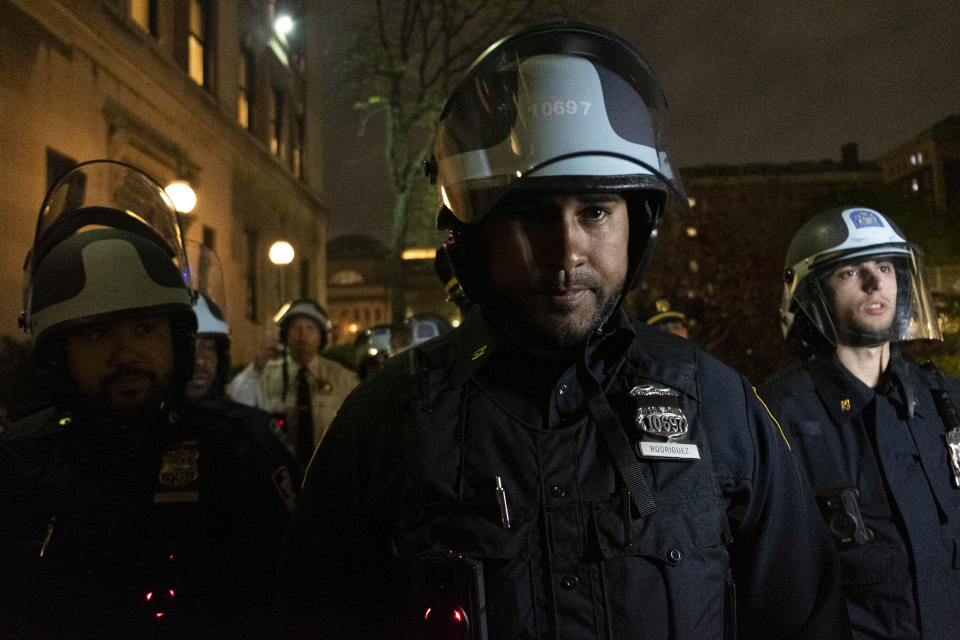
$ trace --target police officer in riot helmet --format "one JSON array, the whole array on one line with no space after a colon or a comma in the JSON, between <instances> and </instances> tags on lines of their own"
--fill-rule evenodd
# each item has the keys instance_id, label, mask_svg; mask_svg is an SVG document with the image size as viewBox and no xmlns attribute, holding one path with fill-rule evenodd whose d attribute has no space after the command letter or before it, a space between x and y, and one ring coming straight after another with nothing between
<instances>
[{"instance_id":1,"label":"police officer in riot helmet","mask_svg":"<svg viewBox=\"0 0 960 640\"><path fill-rule=\"evenodd\" d=\"M303 479L303 467L291 454L275 434L280 429L270 414L260 409L237 402L226 395L226 382L231 366L229 324L225 310L225 290L219 259L214 251L205 245L187 241L188 260L191 266L191 285L196 292L194 311L197 318L194 371L184 390L187 399L208 409L237 428L246 430L256 438L263 448L272 454L274 469L270 476L291 509L296 491Z\"/></svg>"},{"instance_id":2,"label":"police officer in riot helmet","mask_svg":"<svg viewBox=\"0 0 960 640\"><path fill-rule=\"evenodd\" d=\"M839 550L847 608L855 638L960 638L960 584L957 579L956 553L960 532L960 427L953 404L960 402L960 381L906 362L898 350L901 341L942 339L923 275L921 250L907 240L893 221L878 211L861 207L842 207L824 211L807 221L795 235L787 252L781 322L785 338L805 360L779 373L760 390L788 435Z\"/></svg>"},{"instance_id":3,"label":"police officer in riot helmet","mask_svg":"<svg viewBox=\"0 0 960 640\"><path fill-rule=\"evenodd\" d=\"M369 328L361 332L354 341L354 360L357 370L358 376L361 381L382 370L389 358L402 352L411 345L411 331L408 325L397 325L381 324Z\"/></svg>"},{"instance_id":4,"label":"police officer in riot helmet","mask_svg":"<svg viewBox=\"0 0 960 640\"><path fill-rule=\"evenodd\" d=\"M179 226L168 197L150 177L127 165L107 160L80 164L53 186L40 211L34 243L28 257L22 324L34 341L34 354L48 380L56 405L15 423L0 441L0 635L32 637L181 637L232 635L262 630L265 600L260 590L271 585L276 544L289 510L270 477L269 457L253 439L200 408L183 402L183 389L193 370L195 320Z\"/></svg>"},{"instance_id":5,"label":"police officer in riot helmet","mask_svg":"<svg viewBox=\"0 0 960 640\"><path fill-rule=\"evenodd\" d=\"M621 307L623 294L635 284L650 253L667 197L686 202L666 142L666 101L646 61L625 40L592 26L565 23L536 26L495 43L475 62L442 109L431 168L442 204L437 223L451 233L452 265L473 307L458 329L411 349L350 395L316 453L294 513L281 561L279 626L288 637L640 638L770 637L844 637L845 628L831 546L808 489L801 483L786 443L746 380L683 340L627 318Z\"/></svg>"}]
</instances>

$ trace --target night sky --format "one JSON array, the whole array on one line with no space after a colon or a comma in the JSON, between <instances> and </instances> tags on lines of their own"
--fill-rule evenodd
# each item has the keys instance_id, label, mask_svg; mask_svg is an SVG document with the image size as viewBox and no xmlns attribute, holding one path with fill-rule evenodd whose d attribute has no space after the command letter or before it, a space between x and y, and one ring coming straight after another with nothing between
<instances>
[{"instance_id":1,"label":"night sky","mask_svg":"<svg viewBox=\"0 0 960 640\"><path fill-rule=\"evenodd\" d=\"M874 159L952 113L960 113L960 2L945 0L910 2L887 0L872 2L839 1L706 3L693 0L607 0L607 18L599 22L633 43L650 60L662 83L670 105L676 166L839 159L841 144L858 142L861 160ZM377 126L371 126L363 137L356 137L358 126L348 100L333 100L328 107L325 142L327 159L325 200L330 208L330 237L359 232L388 238L387 196ZM335 34L335 19L326 22Z\"/></svg>"}]
</instances>

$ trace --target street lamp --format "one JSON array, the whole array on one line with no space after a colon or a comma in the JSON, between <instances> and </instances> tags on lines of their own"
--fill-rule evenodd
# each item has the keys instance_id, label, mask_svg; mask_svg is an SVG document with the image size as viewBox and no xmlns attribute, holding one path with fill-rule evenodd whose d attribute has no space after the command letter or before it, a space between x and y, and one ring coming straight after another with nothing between
<instances>
[{"instance_id":1,"label":"street lamp","mask_svg":"<svg viewBox=\"0 0 960 640\"><path fill-rule=\"evenodd\" d=\"M295 253L294 249L290 243L282 240L273 243L269 249L268 255L271 263L278 266L290 264L294 260Z\"/></svg>"},{"instance_id":2,"label":"street lamp","mask_svg":"<svg viewBox=\"0 0 960 640\"><path fill-rule=\"evenodd\" d=\"M274 29L278 36L284 38L291 33L294 27L293 19L289 15L283 14L277 17L274 22Z\"/></svg>"},{"instance_id":3,"label":"street lamp","mask_svg":"<svg viewBox=\"0 0 960 640\"><path fill-rule=\"evenodd\" d=\"M178 213L187 214L193 211L197 203L197 195L187 181L178 180L170 183L166 186L164 190L170 198L175 208Z\"/></svg>"},{"instance_id":4,"label":"street lamp","mask_svg":"<svg viewBox=\"0 0 960 640\"><path fill-rule=\"evenodd\" d=\"M268 256L271 263L278 267L279 273L279 284L280 304L286 301L284 277L284 267L293 261L295 254L293 246L287 241L280 240L273 243L270 247L268 252Z\"/></svg>"}]
</instances>

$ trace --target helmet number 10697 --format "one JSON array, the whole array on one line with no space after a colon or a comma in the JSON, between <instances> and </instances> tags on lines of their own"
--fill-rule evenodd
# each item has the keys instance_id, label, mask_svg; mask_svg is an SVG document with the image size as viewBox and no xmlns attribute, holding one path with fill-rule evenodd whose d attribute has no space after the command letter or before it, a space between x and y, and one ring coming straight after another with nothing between
<instances>
[{"instance_id":1,"label":"helmet number 10697","mask_svg":"<svg viewBox=\"0 0 960 640\"><path fill-rule=\"evenodd\" d=\"M592 106L592 102L566 100L568 101L556 100L558 101L535 103L529 105L530 116L535 118L542 116L567 115L581 115L586 116Z\"/></svg>"}]
</instances>

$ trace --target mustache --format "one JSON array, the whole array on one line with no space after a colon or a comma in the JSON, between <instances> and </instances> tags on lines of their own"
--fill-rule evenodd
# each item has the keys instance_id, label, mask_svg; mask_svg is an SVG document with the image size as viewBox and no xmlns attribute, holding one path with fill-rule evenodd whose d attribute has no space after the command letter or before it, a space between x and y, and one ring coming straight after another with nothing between
<instances>
[{"instance_id":1,"label":"mustache","mask_svg":"<svg viewBox=\"0 0 960 640\"><path fill-rule=\"evenodd\" d=\"M534 288L537 292L546 293L563 292L571 290L587 289L597 291L601 290L601 283L598 275L590 272L572 271L561 271L549 274L542 274L535 283Z\"/></svg>"},{"instance_id":2,"label":"mustache","mask_svg":"<svg viewBox=\"0 0 960 640\"><path fill-rule=\"evenodd\" d=\"M136 367L122 367L117 369L103 378L100 383L101 388L105 388L117 382L123 377L129 375L138 375L148 377L155 387L157 383L157 377L154 372Z\"/></svg>"}]
</instances>

